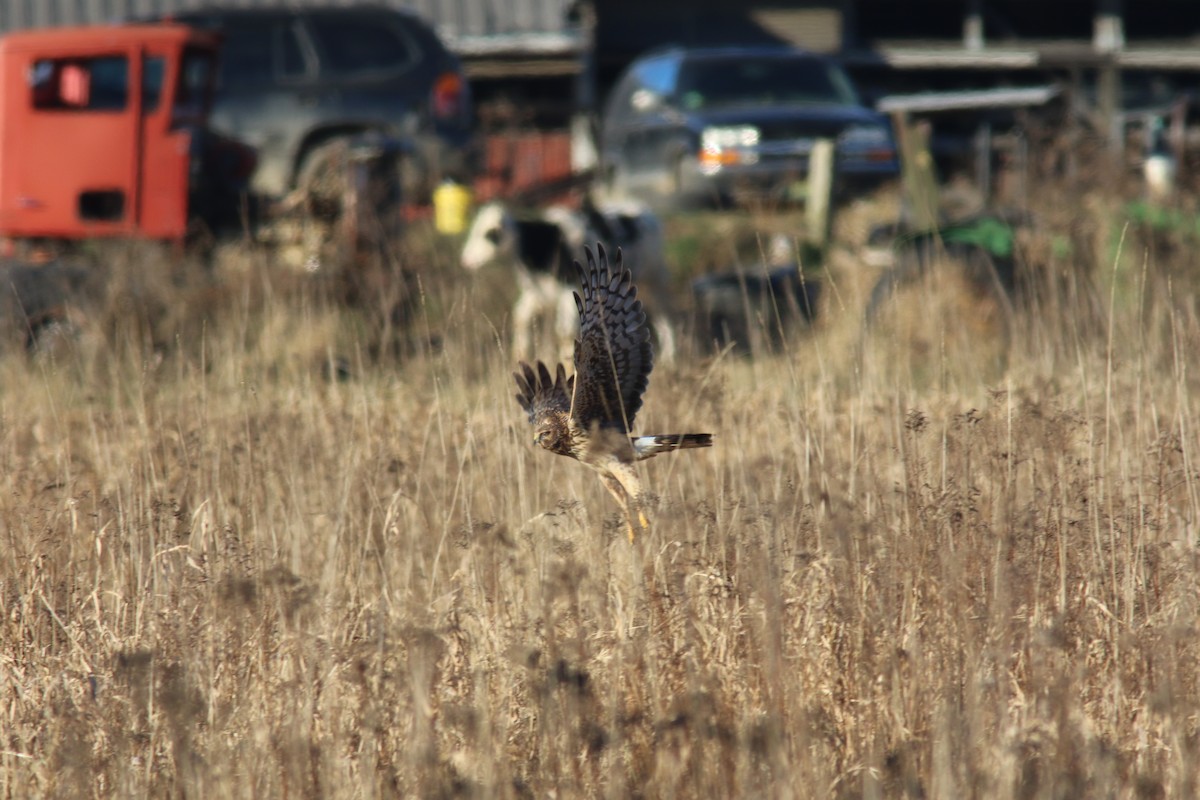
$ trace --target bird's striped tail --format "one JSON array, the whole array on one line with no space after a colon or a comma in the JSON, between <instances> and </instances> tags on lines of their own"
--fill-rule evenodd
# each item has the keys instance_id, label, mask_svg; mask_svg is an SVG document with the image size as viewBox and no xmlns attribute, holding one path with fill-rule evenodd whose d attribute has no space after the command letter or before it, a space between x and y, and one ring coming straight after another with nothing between
<instances>
[{"instance_id":1,"label":"bird's striped tail","mask_svg":"<svg viewBox=\"0 0 1200 800\"><path fill-rule=\"evenodd\" d=\"M712 446L712 434L704 433L691 433L687 434L653 435L631 437L634 449L639 459L645 459L663 453L679 449L708 447Z\"/></svg>"}]
</instances>

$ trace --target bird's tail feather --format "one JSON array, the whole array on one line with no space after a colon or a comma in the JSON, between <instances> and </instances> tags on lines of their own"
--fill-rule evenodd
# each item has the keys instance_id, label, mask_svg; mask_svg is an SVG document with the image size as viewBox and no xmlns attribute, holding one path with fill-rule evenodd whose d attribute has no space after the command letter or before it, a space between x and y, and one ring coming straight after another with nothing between
<instances>
[{"instance_id":1,"label":"bird's tail feather","mask_svg":"<svg viewBox=\"0 0 1200 800\"><path fill-rule=\"evenodd\" d=\"M631 437L636 454L639 459L648 458L662 453L680 449L707 447L712 446L712 434L704 433L691 433L687 434L650 435Z\"/></svg>"}]
</instances>

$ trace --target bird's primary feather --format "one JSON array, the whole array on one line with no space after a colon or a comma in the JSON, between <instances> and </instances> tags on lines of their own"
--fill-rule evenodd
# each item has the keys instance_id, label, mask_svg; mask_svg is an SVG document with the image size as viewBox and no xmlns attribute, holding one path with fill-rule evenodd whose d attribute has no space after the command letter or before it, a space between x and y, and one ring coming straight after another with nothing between
<instances>
[{"instance_id":1,"label":"bird's primary feather","mask_svg":"<svg viewBox=\"0 0 1200 800\"><path fill-rule=\"evenodd\" d=\"M571 411L572 420L584 431L596 426L603 429L629 431L642 404L653 362L652 349L644 311L629 270L624 268L621 250L617 250L614 267L610 268L605 248L598 244L596 257L586 248L587 268L579 267L582 289L575 297L580 316L580 326L574 356L576 379Z\"/></svg>"},{"instance_id":2,"label":"bird's primary feather","mask_svg":"<svg viewBox=\"0 0 1200 800\"><path fill-rule=\"evenodd\" d=\"M558 364L552 380L548 367L539 360L534 368L524 362L519 362L519 371L513 373L519 391L515 398L526 412L530 423L536 425L539 419L552 412L567 413L570 409L571 397L574 387L575 376L567 378L562 364Z\"/></svg>"}]
</instances>

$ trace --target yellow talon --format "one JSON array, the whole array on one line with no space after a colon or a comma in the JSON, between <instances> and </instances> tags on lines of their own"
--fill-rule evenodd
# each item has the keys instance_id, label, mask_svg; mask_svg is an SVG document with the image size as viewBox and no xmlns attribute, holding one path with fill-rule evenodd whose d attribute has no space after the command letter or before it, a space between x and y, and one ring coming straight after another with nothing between
<instances>
[{"instance_id":1,"label":"yellow talon","mask_svg":"<svg viewBox=\"0 0 1200 800\"><path fill-rule=\"evenodd\" d=\"M638 518L638 522L643 533L648 531L650 525L649 520L643 511L640 508L637 513ZM631 516L627 520L627 531L629 540L631 544L635 541L636 535L636 531Z\"/></svg>"}]
</instances>

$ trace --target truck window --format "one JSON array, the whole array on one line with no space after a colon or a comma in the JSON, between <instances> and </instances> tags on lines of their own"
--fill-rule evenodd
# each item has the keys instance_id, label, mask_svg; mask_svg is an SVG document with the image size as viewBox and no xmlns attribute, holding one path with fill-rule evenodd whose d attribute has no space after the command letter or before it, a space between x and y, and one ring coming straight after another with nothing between
<instances>
[{"instance_id":1,"label":"truck window","mask_svg":"<svg viewBox=\"0 0 1200 800\"><path fill-rule=\"evenodd\" d=\"M128 103L128 59L124 56L103 56L90 58L42 59L35 62L30 72L31 102L34 109L69 111L122 111Z\"/></svg>"},{"instance_id":2,"label":"truck window","mask_svg":"<svg viewBox=\"0 0 1200 800\"><path fill-rule=\"evenodd\" d=\"M214 58L212 53L204 50L189 49L185 51L181 65L179 81L172 111L172 124L177 124L194 121L204 113L211 84L213 80Z\"/></svg>"},{"instance_id":3,"label":"truck window","mask_svg":"<svg viewBox=\"0 0 1200 800\"><path fill-rule=\"evenodd\" d=\"M161 56L147 56L143 62L142 84L143 98L143 113L148 114L155 112L159 106L165 79L166 65L166 59Z\"/></svg>"}]
</instances>

